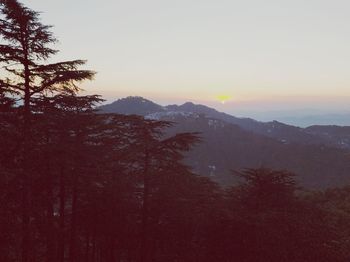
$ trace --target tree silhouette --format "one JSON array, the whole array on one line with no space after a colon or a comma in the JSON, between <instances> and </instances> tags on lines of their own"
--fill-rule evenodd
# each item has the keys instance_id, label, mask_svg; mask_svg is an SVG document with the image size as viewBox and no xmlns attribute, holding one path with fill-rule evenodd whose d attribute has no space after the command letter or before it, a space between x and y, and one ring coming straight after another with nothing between
<instances>
[{"instance_id":1,"label":"tree silhouette","mask_svg":"<svg viewBox=\"0 0 350 262\"><path fill-rule=\"evenodd\" d=\"M286 171L273 170L266 168L259 168L257 169L248 169L237 174L244 179L242 184L231 189L230 194L232 209L232 222L233 228L237 231L231 233L236 235L236 248L232 250L232 257L239 257L241 261L321 261L336 260L335 251L338 247L335 241L337 237L335 233L325 220L325 213L316 207L309 204L301 199L298 195L298 188L294 178L294 174Z\"/></svg>"},{"instance_id":2,"label":"tree silhouette","mask_svg":"<svg viewBox=\"0 0 350 262\"><path fill-rule=\"evenodd\" d=\"M70 61L51 64L42 64L46 61L58 51L53 49L49 46L56 41L50 30L50 26L44 25L40 22L39 13L28 8L16 0L2 0L0 3L0 36L2 40L0 47L0 62L6 73L4 78L0 79L1 97L5 94L13 95L23 101L23 123L21 128L22 132L22 165L23 169L22 176L22 209L23 213L22 218L23 227L22 256L22 261L28 261L31 240L30 231L31 193L32 175L28 156L34 152L31 152L32 127L31 118L33 98L57 93L74 93L79 90L75 82L93 78L94 73L87 70L78 70L78 66L83 65L85 62L81 60Z\"/></svg>"},{"instance_id":3,"label":"tree silhouette","mask_svg":"<svg viewBox=\"0 0 350 262\"><path fill-rule=\"evenodd\" d=\"M94 72L87 70L78 70L79 66L83 65L86 61L80 60L67 61L51 64L42 64L59 51L50 47L56 42L51 30L51 26L44 25L40 22L39 13L28 8L16 0L1 0L0 13L2 17L0 21L0 35L4 44L0 44L0 62L4 64L3 68L10 76L0 80L1 85L8 92L15 92L20 95L23 100L25 114L30 114L31 97L35 96L46 95L53 92L66 93L74 93L80 89L75 83L88 79L92 79Z\"/></svg>"}]
</instances>

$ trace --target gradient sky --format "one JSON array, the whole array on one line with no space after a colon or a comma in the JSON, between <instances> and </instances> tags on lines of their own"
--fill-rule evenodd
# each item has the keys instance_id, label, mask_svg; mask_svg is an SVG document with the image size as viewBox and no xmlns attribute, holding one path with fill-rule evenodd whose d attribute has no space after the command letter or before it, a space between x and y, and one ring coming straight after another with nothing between
<instances>
[{"instance_id":1,"label":"gradient sky","mask_svg":"<svg viewBox=\"0 0 350 262\"><path fill-rule=\"evenodd\" d=\"M140 95L162 104L190 101L209 104L228 112L251 110L301 109L306 108L324 110L350 110L350 36L350 0L344 0L157 0L59 0L24 0L23 3L34 10L43 11L42 19L44 23L54 25L54 32L60 42L57 46L61 51L56 60L82 58L89 60L88 67L99 72L95 81L84 85L89 92L102 94L106 99L111 100L129 95ZM228 96L232 99L222 106L218 101L217 96Z\"/></svg>"}]
</instances>

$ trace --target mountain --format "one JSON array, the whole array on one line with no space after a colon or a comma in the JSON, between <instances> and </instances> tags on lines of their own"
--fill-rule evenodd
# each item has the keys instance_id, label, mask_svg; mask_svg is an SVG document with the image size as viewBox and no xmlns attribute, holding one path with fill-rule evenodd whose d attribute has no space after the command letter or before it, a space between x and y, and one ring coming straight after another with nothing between
<instances>
[{"instance_id":1,"label":"mountain","mask_svg":"<svg viewBox=\"0 0 350 262\"><path fill-rule=\"evenodd\" d=\"M350 181L350 169L349 152L341 149L319 145L309 145L294 143L288 143L247 131L235 125L216 119L209 118L202 116L186 116L178 114L171 117L163 117L162 120L170 120L178 123L168 131L172 134L180 132L190 132L201 131L202 142L196 146L187 155L187 163L194 168L195 172L212 178L222 184L233 184L234 178L231 174L231 170L239 170L246 168L267 167L277 169L285 169L294 172L302 185L308 188L323 188L348 184Z\"/></svg>"},{"instance_id":2,"label":"mountain","mask_svg":"<svg viewBox=\"0 0 350 262\"><path fill-rule=\"evenodd\" d=\"M317 125L313 126L312 126L305 128L305 131L310 134L320 137L321 137L326 140L332 142L330 143L334 145L341 148L349 149L350 139L350 126L345 126L325 125L323 126Z\"/></svg>"},{"instance_id":3,"label":"mountain","mask_svg":"<svg viewBox=\"0 0 350 262\"><path fill-rule=\"evenodd\" d=\"M129 96L129 97L121 99L118 100L110 104L104 105L98 108L103 112L108 113L131 114L141 115L144 116L152 113L165 111L165 108L151 101L141 97L135 96Z\"/></svg>"},{"instance_id":4,"label":"mountain","mask_svg":"<svg viewBox=\"0 0 350 262\"><path fill-rule=\"evenodd\" d=\"M209 117L222 120L229 123L235 124L246 130L269 137L273 138L286 143L293 143L312 144L317 145L321 144L331 146L350 149L350 141L347 141L346 137L339 136L333 137L333 133L329 133L329 136L324 136L321 132L317 132L307 128L302 128L289 125L277 121L265 122L260 122L250 118L238 118L203 105L196 105L190 102L188 102L180 106L172 105L165 107L168 111L187 112L194 112L199 114L203 114Z\"/></svg>"},{"instance_id":5,"label":"mountain","mask_svg":"<svg viewBox=\"0 0 350 262\"><path fill-rule=\"evenodd\" d=\"M163 107L141 97L130 97L114 102L107 107L110 111L105 110L106 106L100 108L101 111L117 113L142 115L149 119L172 121L178 123L168 130L169 135L181 132L201 132L202 142L186 155L186 163L193 167L195 172L209 177L224 185L232 184L235 180L231 171L252 167L268 167L278 169L285 169L296 173L302 185L309 188L323 188L348 184L350 180L349 169L350 171L349 151L344 149L349 148L350 136L350 128L315 126L304 129L284 124L276 121L270 122L261 122L247 118L238 118L215 110L203 105L196 105L189 102L182 105L171 105Z\"/></svg>"},{"instance_id":6,"label":"mountain","mask_svg":"<svg viewBox=\"0 0 350 262\"><path fill-rule=\"evenodd\" d=\"M328 134L326 135L321 131L318 132L315 128L302 128L286 124L276 121L266 122L262 122L249 118L240 118L221 112L209 107L188 102L182 105L169 105L164 107L142 97L129 97L120 99L111 104L100 107L103 112L126 114L135 114L145 116L155 117L156 115L182 113L191 113L202 114L209 117L237 125L243 129L258 134L273 138L285 143L297 143L315 145L325 145L350 150L350 131L347 133L335 131L338 129L342 129L342 127L336 126L332 126L331 131L328 127Z\"/></svg>"},{"instance_id":7,"label":"mountain","mask_svg":"<svg viewBox=\"0 0 350 262\"><path fill-rule=\"evenodd\" d=\"M289 115L279 116L278 119L286 123L293 124L304 127L317 124L318 125L350 125L350 114L348 113L335 113L327 114L323 113L307 114L307 113L301 116L294 116Z\"/></svg>"}]
</instances>

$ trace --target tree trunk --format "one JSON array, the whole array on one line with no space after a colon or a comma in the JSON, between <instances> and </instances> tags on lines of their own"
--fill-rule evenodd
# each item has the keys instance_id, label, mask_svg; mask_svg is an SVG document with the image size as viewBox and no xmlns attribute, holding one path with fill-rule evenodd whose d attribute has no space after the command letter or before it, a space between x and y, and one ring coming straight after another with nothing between
<instances>
[{"instance_id":1,"label":"tree trunk","mask_svg":"<svg viewBox=\"0 0 350 262\"><path fill-rule=\"evenodd\" d=\"M148 244L148 219L149 213L148 215L149 209L149 193L150 187L149 182L149 154L148 149L146 149L144 162L143 179L144 184L143 193L142 219L141 238L141 247L140 258L140 262L146 262L150 259L148 257L149 252L147 242Z\"/></svg>"},{"instance_id":2,"label":"tree trunk","mask_svg":"<svg viewBox=\"0 0 350 262\"><path fill-rule=\"evenodd\" d=\"M29 63L26 54L25 56L24 71L25 77L25 81L24 86L25 90L24 99L24 117L23 121L24 121L22 133L23 137L23 160L22 187L22 262L29 262L31 240L30 227L30 221L31 199L31 181L30 162L29 158L30 152L30 147L29 140L31 139L30 134L31 123L30 122L31 115L30 102L30 76Z\"/></svg>"},{"instance_id":3,"label":"tree trunk","mask_svg":"<svg viewBox=\"0 0 350 262\"><path fill-rule=\"evenodd\" d=\"M59 189L59 234L58 255L58 261L60 262L64 262L65 258L65 201L66 203L65 196L65 174L64 165L62 165L61 168L60 172Z\"/></svg>"},{"instance_id":4,"label":"tree trunk","mask_svg":"<svg viewBox=\"0 0 350 262\"><path fill-rule=\"evenodd\" d=\"M54 259L54 217L53 196L53 191L52 174L50 174L50 170L48 170L49 175L48 173L47 175L49 176L48 180L47 199L47 247L47 259L46 257L47 262L52 262Z\"/></svg>"},{"instance_id":5,"label":"tree trunk","mask_svg":"<svg viewBox=\"0 0 350 262\"><path fill-rule=\"evenodd\" d=\"M69 258L69 262L75 262L76 260L76 228L77 210L78 186L78 177L77 170L74 171L73 183L72 198L71 217L70 236Z\"/></svg>"},{"instance_id":6,"label":"tree trunk","mask_svg":"<svg viewBox=\"0 0 350 262\"><path fill-rule=\"evenodd\" d=\"M95 222L93 226L93 230L92 243L92 252L91 256L92 258L92 262L95 262L96 260L96 245L97 229L97 214L95 211Z\"/></svg>"},{"instance_id":7,"label":"tree trunk","mask_svg":"<svg viewBox=\"0 0 350 262\"><path fill-rule=\"evenodd\" d=\"M90 256L89 258L90 250L90 229L88 228L86 233L86 237L85 252L85 261L88 262L90 261Z\"/></svg>"}]
</instances>

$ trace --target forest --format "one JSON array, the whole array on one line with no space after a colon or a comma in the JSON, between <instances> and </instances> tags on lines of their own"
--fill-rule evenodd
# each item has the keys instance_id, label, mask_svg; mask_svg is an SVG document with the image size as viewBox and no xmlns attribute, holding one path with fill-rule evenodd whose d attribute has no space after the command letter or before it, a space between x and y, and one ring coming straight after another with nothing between
<instances>
[{"instance_id":1,"label":"forest","mask_svg":"<svg viewBox=\"0 0 350 262\"><path fill-rule=\"evenodd\" d=\"M56 41L51 26L42 24L39 13L15 0L0 0L0 230L0 261L95 262L208 261L240 261L244 262L263 261L350 261L350 187L308 190L297 184L294 174L288 171L263 168L232 171L232 176L238 177L239 182L232 186L224 187L201 175L193 173L190 166L185 165L183 160L186 153L202 142L200 133L180 133L169 136L165 131L176 123L146 119L140 116L96 112L96 108L103 100L99 95L81 95L81 82L92 80L96 72L84 69L85 60L74 60L50 63L51 59L59 51L53 48Z\"/></svg>"}]
</instances>

